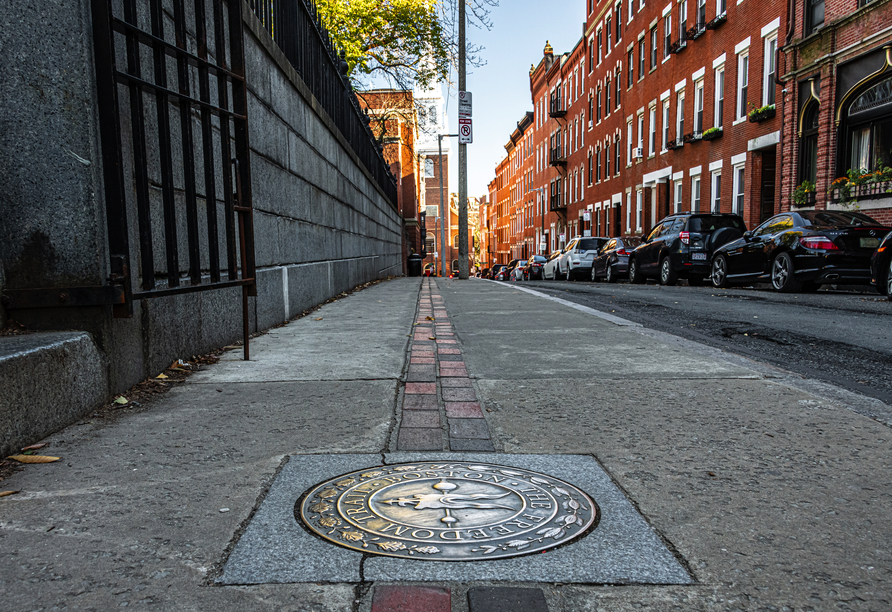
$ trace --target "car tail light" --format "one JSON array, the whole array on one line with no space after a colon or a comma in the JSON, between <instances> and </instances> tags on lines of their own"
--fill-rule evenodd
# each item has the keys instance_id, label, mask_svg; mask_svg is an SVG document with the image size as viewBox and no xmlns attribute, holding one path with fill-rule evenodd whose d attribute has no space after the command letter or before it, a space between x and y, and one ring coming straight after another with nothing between
<instances>
[{"instance_id":1,"label":"car tail light","mask_svg":"<svg viewBox=\"0 0 892 612\"><path fill-rule=\"evenodd\" d=\"M822 236L812 236L810 237L806 237L800 238L800 244L805 247L810 249L837 250L838 248L829 238Z\"/></svg>"},{"instance_id":2,"label":"car tail light","mask_svg":"<svg viewBox=\"0 0 892 612\"><path fill-rule=\"evenodd\" d=\"M682 243L686 245L690 244L690 233L686 231L683 231L679 233L679 237Z\"/></svg>"},{"instance_id":3,"label":"car tail light","mask_svg":"<svg viewBox=\"0 0 892 612\"><path fill-rule=\"evenodd\" d=\"M616 250L616 255L623 256L624 256L628 255L628 252L623 248L621 248Z\"/></svg>"}]
</instances>

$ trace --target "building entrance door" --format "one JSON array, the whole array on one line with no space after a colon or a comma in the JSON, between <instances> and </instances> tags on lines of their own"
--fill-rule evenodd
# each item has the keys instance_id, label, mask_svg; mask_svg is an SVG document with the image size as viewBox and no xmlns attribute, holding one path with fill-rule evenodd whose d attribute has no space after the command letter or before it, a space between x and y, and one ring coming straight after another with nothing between
<instances>
[{"instance_id":1,"label":"building entrance door","mask_svg":"<svg viewBox=\"0 0 892 612\"><path fill-rule=\"evenodd\" d=\"M776 162L776 147L772 147L763 151L761 157L762 161L760 199L760 213L759 222L766 220L775 214Z\"/></svg>"}]
</instances>

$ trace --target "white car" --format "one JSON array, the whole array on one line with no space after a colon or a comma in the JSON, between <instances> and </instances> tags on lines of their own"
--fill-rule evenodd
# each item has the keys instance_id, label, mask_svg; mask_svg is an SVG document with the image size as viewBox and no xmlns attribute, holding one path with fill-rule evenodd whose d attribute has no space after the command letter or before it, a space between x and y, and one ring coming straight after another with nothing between
<instances>
[{"instance_id":1,"label":"white car","mask_svg":"<svg viewBox=\"0 0 892 612\"><path fill-rule=\"evenodd\" d=\"M610 239L606 237L585 237L583 238L576 238L569 243L562 252L558 262L558 273L570 280L577 278L590 278L592 262L601 247Z\"/></svg>"},{"instance_id":2,"label":"white car","mask_svg":"<svg viewBox=\"0 0 892 612\"><path fill-rule=\"evenodd\" d=\"M514 268L511 273L511 278L508 280L515 281L523 281L523 268L526 264L526 260L519 260Z\"/></svg>"},{"instance_id":3,"label":"white car","mask_svg":"<svg viewBox=\"0 0 892 612\"><path fill-rule=\"evenodd\" d=\"M558 265L561 253L561 251L554 251L547 259L543 269L543 278L551 280L559 280L558 271Z\"/></svg>"}]
</instances>

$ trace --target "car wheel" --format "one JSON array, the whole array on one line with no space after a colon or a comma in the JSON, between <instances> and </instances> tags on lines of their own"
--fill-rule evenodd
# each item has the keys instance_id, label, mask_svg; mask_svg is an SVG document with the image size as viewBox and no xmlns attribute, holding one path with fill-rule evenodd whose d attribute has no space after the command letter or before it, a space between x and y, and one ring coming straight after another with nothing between
<instances>
[{"instance_id":1,"label":"car wheel","mask_svg":"<svg viewBox=\"0 0 892 612\"><path fill-rule=\"evenodd\" d=\"M629 281L633 284L643 284L645 281L644 277L640 274L640 271L638 267L637 260L632 259L629 263Z\"/></svg>"},{"instance_id":2,"label":"car wheel","mask_svg":"<svg viewBox=\"0 0 892 612\"><path fill-rule=\"evenodd\" d=\"M593 282L597 282L597 279L594 264L593 262L591 269L591 281Z\"/></svg>"},{"instance_id":3,"label":"car wheel","mask_svg":"<svg viewBox=\"0 0 892 612\"><path fill-rule=\"evenodd\" d=\"M617 281L617 277L613 267L608 263L606 267L606 283L614 283Z\"/></svg>"},{"instance_id":4,"label":"car wheel","mask_svg":"<svg viewBox=\"0 0 892 612\"><path fill-rule=\"evenodd\" d=\"M676 272L672 267L670 257L666 256L661 260L660 271L660 284L666 286L674 286L677 282L678 277Z\"/></svg>"},{"instance_id":5,"label":"car wheel","mask_svg":"<svg viewBox=\"0 0 892 612\"><path fill-rule=\"evenodd\" d=\"M718 255L713 261L711 278L713 286L717 288L727 288L729 285L727 279L727 261L724 255Z\"/></svg>"},{"instance_id":6,"label":"car wheel","mask_svg":"<svg viewBox=\"0 0 892 612\"><path fill-rule=\"evenodd\" d=\"M801 288L801 284L797 282L794 276L794 267L792 258L787 252L783 252L776 257L772 265L771 280L773 288L778 292L787 293L796 292Z\"/></svg>"},{"instance_id":7,"label":"car wheel","mask_svg":"<svg viewBox=\"0 0 892 612\"><path fill-rule=\"evenodd\" d=\"M554 271L554 280L562 280L562 276L559 264L558 266L555 266Z\"/></svg>"}]
</instances>

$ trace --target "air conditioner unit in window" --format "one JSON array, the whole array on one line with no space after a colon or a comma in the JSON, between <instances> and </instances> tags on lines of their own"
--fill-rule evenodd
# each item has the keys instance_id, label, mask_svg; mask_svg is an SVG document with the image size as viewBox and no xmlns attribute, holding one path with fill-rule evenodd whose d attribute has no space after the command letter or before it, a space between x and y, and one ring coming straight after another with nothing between
<instances>
[{"instance_id":1,"label":"air conditioner unit in window","mask_svg":"<svg viewBox=\"0 0 892 612\"><path fill-rule=\"evenodd\" d=\"M643 158L643 148L639 147L633 149L633 158Z\"/></svg>"}]
</instances>

